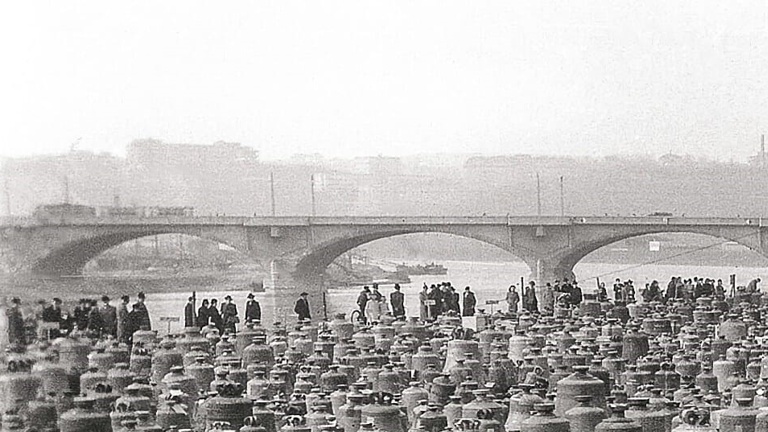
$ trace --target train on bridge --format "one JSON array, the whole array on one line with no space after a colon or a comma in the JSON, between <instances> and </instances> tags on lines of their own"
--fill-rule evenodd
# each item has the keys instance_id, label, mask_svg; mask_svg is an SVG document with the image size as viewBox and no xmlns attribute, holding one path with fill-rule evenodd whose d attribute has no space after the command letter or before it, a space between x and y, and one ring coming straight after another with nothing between
<instances>
[{"instance_id":1,"label":"train on bridge","mask_svg":"<svg viewBox=\"0 0 768 432\"><path fill-rule=\"evenodd\" d=\"M191 217L195 216L194 207L180 206L132 206L128 207L112 206L100 206L96 207L77 204L61 203L63 204L48 204L38 206L34 211L33 216L39 219L43 219L65 217L161 217L172 216Z\"/></svg>"}]
</instances>

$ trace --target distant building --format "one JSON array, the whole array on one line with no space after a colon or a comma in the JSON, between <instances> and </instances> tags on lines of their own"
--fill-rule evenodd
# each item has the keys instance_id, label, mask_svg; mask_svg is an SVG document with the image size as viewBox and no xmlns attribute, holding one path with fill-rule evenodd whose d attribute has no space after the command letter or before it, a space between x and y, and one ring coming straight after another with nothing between
<instances>
[{"instance_id":1,"label":"distant building","mask_svg":"<svg viewBox=\"0 0 768 432\"><path fill-rule=\"evenodd\" d=\"M124 161L112 155L102 153L98 154L85 151L72 151L66 154L4 159L0 168L0 185L3 189L3 215L30 215L39 205L56 204L77 204L93 206L111 205L121 192L124 181Z\"/></svg>"},{"instance_id":2,"label":"distant building","mask_svg":"<svg viewBox=\"0 0 768 432\"><path fill-rule=\"evenodd\" d=\"M268 188L268 175L260 164L258 151L238 143L218 142L211 145L187 144L171 144L151 139L133 141L127 148L126 175L131 179L126 191L126 200L129 205L140 206L161 206L194 207L200 215L230 214L237 215L253 214L258 206L268 202L265 198Z\"/></svg>"}]
</instances>

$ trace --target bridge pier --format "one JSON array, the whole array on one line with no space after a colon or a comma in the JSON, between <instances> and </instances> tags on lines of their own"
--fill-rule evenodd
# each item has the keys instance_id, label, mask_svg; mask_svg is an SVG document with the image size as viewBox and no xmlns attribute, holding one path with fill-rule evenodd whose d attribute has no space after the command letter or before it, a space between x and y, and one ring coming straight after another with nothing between
<instances>
[{"instance_id":1,"label":"bridge pier","mask_svg":"<svg viewBox=\"0 0 768 432\"><path fill-rule=\"evenodd\" d=\"M324 319L324 297L327 292L322 274L308 275L297 272L295 264L288 260L278 259L272 259L269 266L269 274L264 281L266 311L263 311L263 316L268 319L271 314L273 321L278 321L286 323L295 323L297 319L294 309L295 303L302 292L307 292L311 315L314 322ZM328 309L328 318L332 317L332 312Z\"/></svg>"},{"instance_id":2,"label":"bridge pier","mask_svg":"<svg viewBox=\"0 0 768 432\"><path fill-rule=\"evenodd\" d=\"M535 281L537 285L544 285L547 283L552 283L556 280L562 281L567 278L568 280L572 281L576 279L575 275L573 271L573 267L557 260L537 258L532 262L527 262L532 271L531 278Z\"/></svg>"}]
</instances>

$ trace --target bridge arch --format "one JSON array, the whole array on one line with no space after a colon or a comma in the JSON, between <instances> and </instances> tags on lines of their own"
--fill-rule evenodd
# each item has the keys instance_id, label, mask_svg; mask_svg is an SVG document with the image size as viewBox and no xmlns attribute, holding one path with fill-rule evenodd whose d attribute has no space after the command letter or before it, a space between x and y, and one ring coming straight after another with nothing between
<instances>
[{"instance_id":1,"label":"bridge arch","mask_svg":"<svg viewBox=\"0 0 768 432\"><path fill-rule=\"evenodd\" d=\"M762 238L762 232L758 227L750 226L721 227L709 226L671 226L640 227L626 232L613 232L603 236L593 236L591 240L586 240L574 245L554 258L552 266L556 269L555 273L559 276L560 273L573 274L573 269L583 258L599 249L621 241L633 238L656 234L693 234L735 243L741 245L767 259L768 259L768 250L763 245Z\"/></svg>"},{"instance_id":2,"label":"bridge arch","mask_svg":"<svg viewBox=\"0 0 768 432\"><path fill-rule=\"evenodd\" d=\"M525 262L530 268L530 261L524 259L526 252L523 248L513 246L506 240L506 236L500 236L496 234L482 231L448 226L450 227L437 227L411 228L379 230L372 232L363 233L334 239L318 244L309 251L298 258L295 269L295 274L301 278L311 278L324 274L326 269L332 262L345 253L356 248L375 241L388 238L417 234L440 234L474 240L486 244L493 246Z\"/></svg>"},{"instance_id":3,"label":"bridge arch","mask_svg":"<svg viewBox=\"0 0 768 432\"><path fill-rule=\"evenodd\" d=\"M119 231L96 233L74 238L64 238L45 248L43 253L34 259L31 269L33 274L52 276L67 276L80 275L88 262L114 247L124 243L146 237L171 234L180 234L227 245L240 253L244 253L238 244L226 238L203 232L191 232L180 227L182 229L118 230Z\"/></svg>"}]
</instances>

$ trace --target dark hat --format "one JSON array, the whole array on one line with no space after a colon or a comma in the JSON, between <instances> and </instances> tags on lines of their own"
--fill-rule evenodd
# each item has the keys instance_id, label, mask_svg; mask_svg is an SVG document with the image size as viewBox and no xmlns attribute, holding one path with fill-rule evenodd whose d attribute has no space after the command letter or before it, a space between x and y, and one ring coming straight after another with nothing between
<instances>
[{"instance_id":1,"label":"dark hat","mask_svg":"<svg viewBox=\"0 0 768 432\"><path fill-rule=\"evenodd\" d=\"M299 295L302 296L308 296L308 293L307 292L303 292Z\"/></svg>"},{"instance_id":2,"label":"dark hat","mask_svg":"<svg viewBox=\"0 0 768 432\"><path fill-rule=\"evenodd\" d=\"M254 297L253 293L249 293L247 296L248 299L253 299Z\"/></svg>"},{"instance_id":3,"label":"dark hat","mask_svg":"<svg viewBox=\"0 0 768 432\"><path fill-rule=\"evenodd\" d=\"M145 296L144 292L139 292L137 296L140 299L145 299Z\"/></svg>"},{"instance_id":4,"label":"dark hat","mask_svg":"<svg viewBox=\"0 0 768 432\"><path fill-rule=\"evenodd\" d=\"M101 300L104 302L109 302L110 300L111 299L107 296L106 295L102 296Z\"/></svg>"},{"instance_id":5,"label":"dark hat","mask_svg":"<svg viewBox=\"0 0 768 432\"><path fill-rule=\"evenodd\" d=\"M122 297L121 295L121 300L127 302L131 299L130 298L128 295L123 295Z\"/></svg>"},{"instance_id":6,"label":"dark hat","mask_svg":"<svg viewBox=\"0 0 768 432\"><path fill-rule=\"evenodd\" d=\"M11 299L11 303L16 304L20 304L21 301L20 300L18 297L14 297Z\"/></svg>"},{"instance_id":7,"label":"dark hat","mask_svg":"<svg viewBox=\"0 0 768 432\"><path fill-rule=\"evenodd\" d=\"M54 303L62 303L62 300L60 298L54 297L53 300Z\"/></svg>"},{"instance_id":8,"label":"dark hat","mask_svg":"<svg viewBox=\"0 0 768 432\"><path fill-rule=\"evenodd\" d=\"M228 295L223 299L228 300L232 300L232 297L229 295Z\"/></svg>"}]
</instances>

